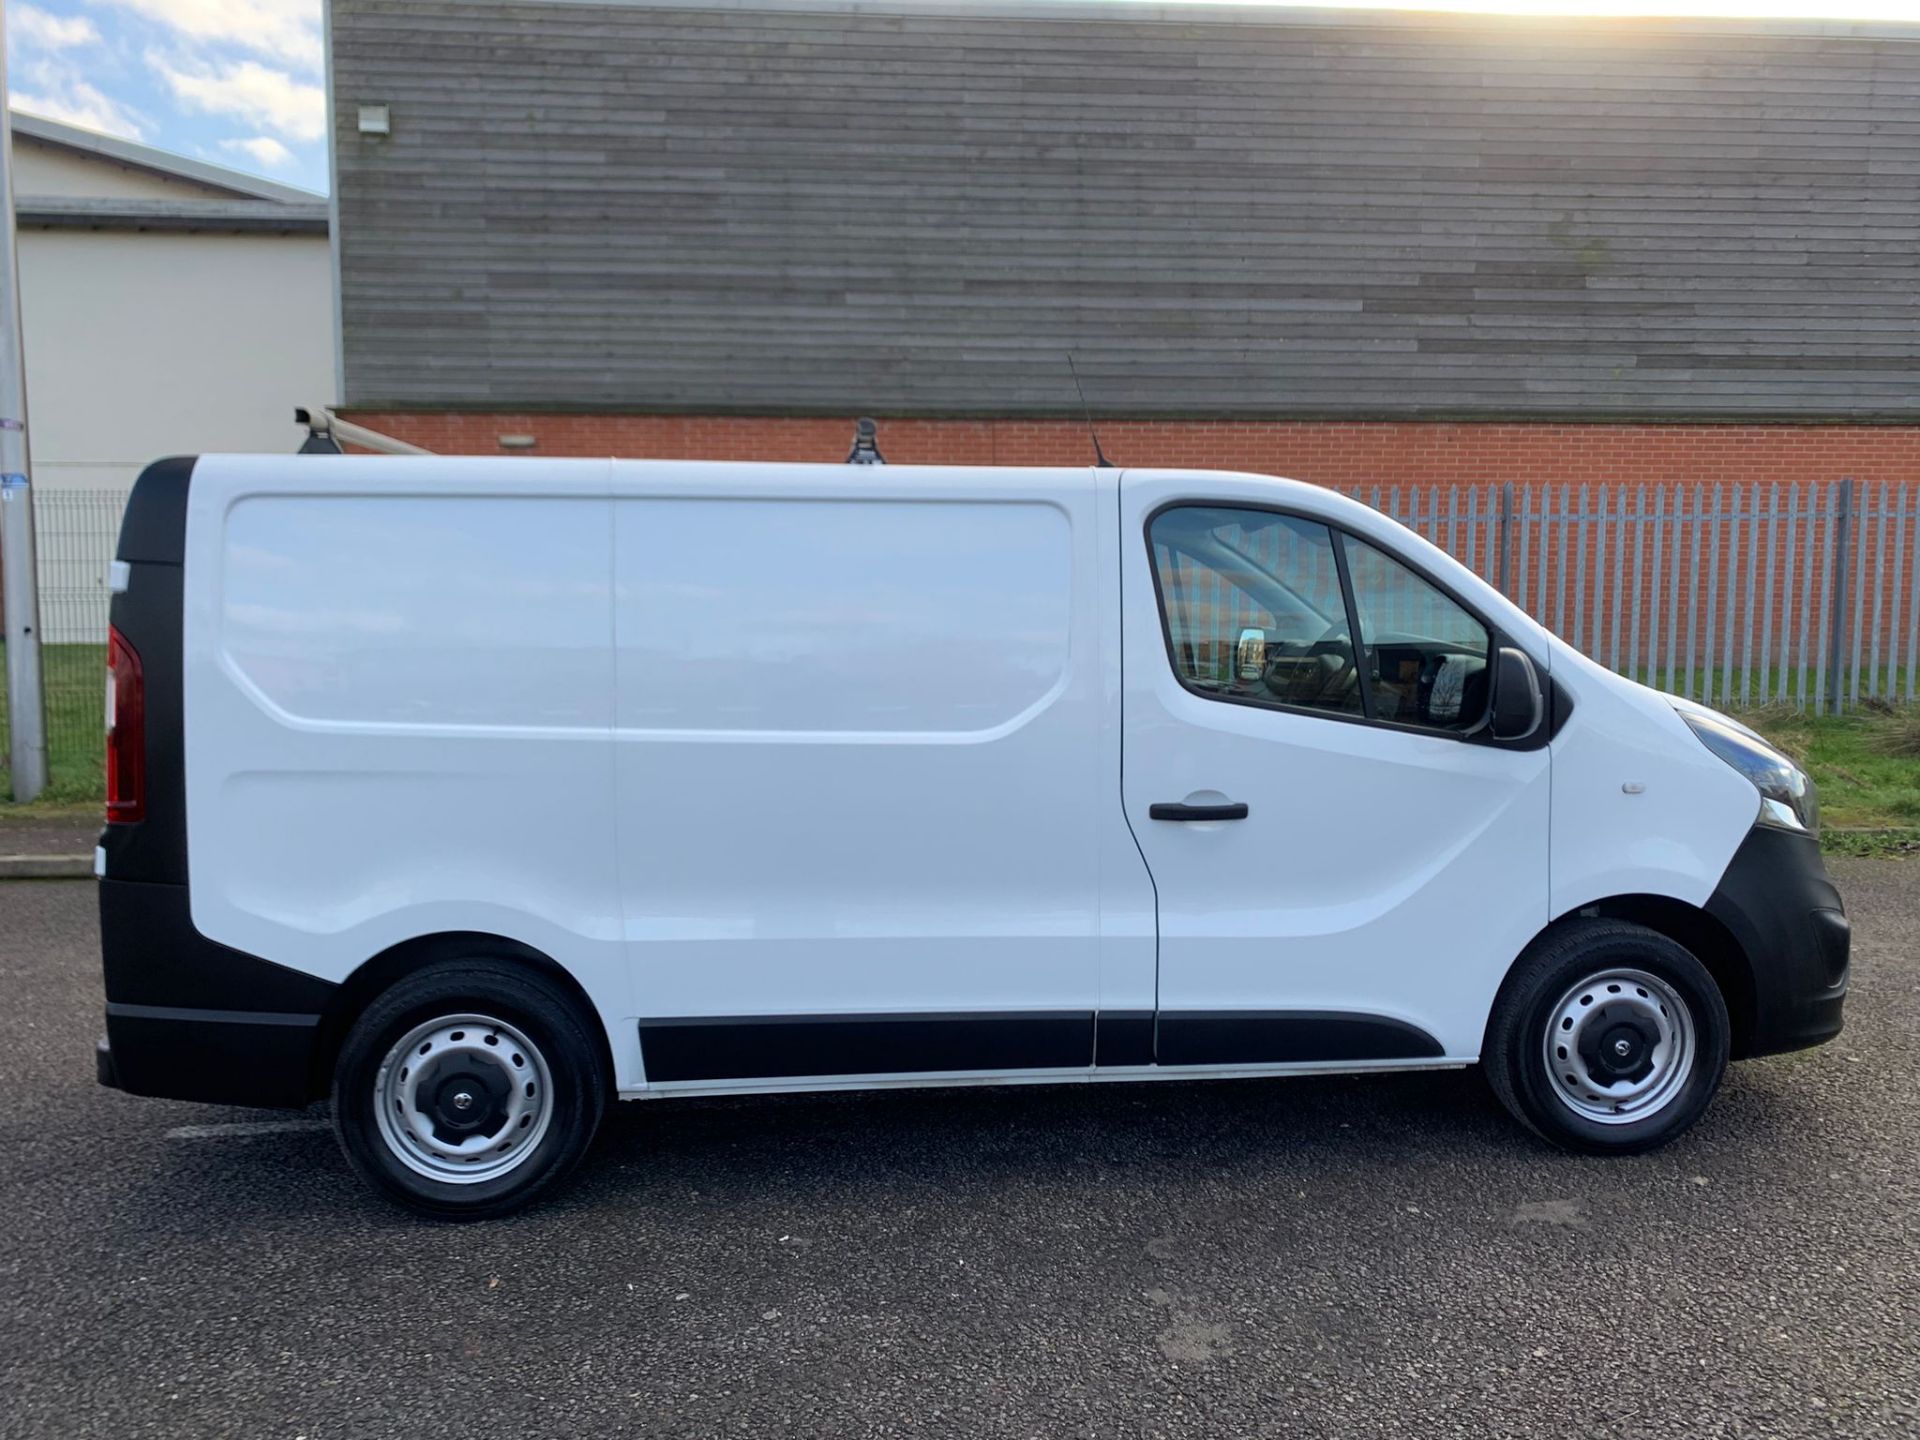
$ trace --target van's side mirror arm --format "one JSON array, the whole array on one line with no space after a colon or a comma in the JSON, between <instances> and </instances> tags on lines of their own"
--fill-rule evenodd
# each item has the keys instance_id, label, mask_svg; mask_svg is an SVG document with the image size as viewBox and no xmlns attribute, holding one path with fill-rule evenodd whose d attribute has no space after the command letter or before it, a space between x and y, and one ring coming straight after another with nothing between
<instances>
[{"instance_id":1,"label":"van's side mirror arm","mask_svg":"<svg viewBox=\"0 0 1920 1440\"><path fill-rule=\"evenodd\" d=\"M1529 655L1520 648L1502 645L1496 650L1489 709L1485 730L1493 739L1510 743L1524 741L1534 736L1546 721L1546 703L1538 672Z\"/></svg>"}]
</instances>

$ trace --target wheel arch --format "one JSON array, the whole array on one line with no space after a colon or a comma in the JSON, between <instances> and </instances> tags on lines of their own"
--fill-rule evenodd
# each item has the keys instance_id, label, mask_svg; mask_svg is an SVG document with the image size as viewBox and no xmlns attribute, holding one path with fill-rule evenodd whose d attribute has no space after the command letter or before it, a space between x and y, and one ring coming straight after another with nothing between
<instances>
[{"instance_id":1,"label":"wheel arch","mask_svg":"<svg viewBox=\"0 0 1920 1440\"><path fill-rule=\"evenodd\" d=\"M1750 958L1729 928L1706 910L1670 896L1630 892L1589 901L1557 917L1538 934L1508 969L1508 978L1538 941L1583 919L1604 918L1642 925L1683 946L1703 964L1717 985L1727 1006L1731 1030L1731 1057L1738 1060L1750 1053L1757 1020L1756 982Z\"/></svg>"},{"instance_id":2,"label":"wheel arch","mask_svg":"<svg viewBox=\"0 0 1920 1440\"><path fill-rule=\"evenodd\" d=\"M518 940L484 931L456 931L421 935L394 944L365 961L340 984L321 1020L313 1050L310 1088L315 1099L325 1098L330 1091L332 1072L351 1027L378 996L409 975L443 960L482 957L522 965L552 981L573 1005L588 1033L595 1038L599 1061L611 1092L614 1085L613 1059L604 1024L587 991L571 973L550 956Z\"/></svg>"}]
</instances>

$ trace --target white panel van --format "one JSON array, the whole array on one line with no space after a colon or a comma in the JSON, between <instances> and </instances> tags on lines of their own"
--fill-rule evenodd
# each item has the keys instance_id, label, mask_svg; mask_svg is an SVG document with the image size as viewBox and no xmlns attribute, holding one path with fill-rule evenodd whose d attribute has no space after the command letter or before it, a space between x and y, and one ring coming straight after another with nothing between
<instances>
[{"instance_id":1,"label":"white panel van","mask_svg":"<svg viewBox=\"0 0 1920 1440\"><path fill-rule=\"evenodd\" d=\"M1582 658L1456 561L1382 515L1321 488L1258 476L1194 471L868 467L507 459L222 456L156 463L137 482L119 543L110 653L109 812L98 861L107 1009L98 1078L133 1094L282 1107L328 1099L346 1156L386 1196L442 1217L495 1216L530 1199L580 1159L610 1099L829 1088L1257 1076L1481 1065L1502 1101L1546 1139L1584 1151L1639 1152L1682 1132L1706 1107L1729 1060L1822 1043L1840 1031L1850 932L1817 848L1815 793L1797 766L1733 720L1631 683Z\"/></svg>"}]
</instances>

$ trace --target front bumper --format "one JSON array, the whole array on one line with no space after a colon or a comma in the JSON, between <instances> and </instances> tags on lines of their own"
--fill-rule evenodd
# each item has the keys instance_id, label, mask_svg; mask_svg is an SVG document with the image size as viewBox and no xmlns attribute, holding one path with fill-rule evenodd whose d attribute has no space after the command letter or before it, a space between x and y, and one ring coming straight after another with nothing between
<instances>
[{"instance_id":1,"label":"front bumper","mask_svg":"<svg viewBox=\"0 0 1920 1440\"><path fill-rule=\"evenodd\" d=\"M1753 982L1752 1013L1738 1058L1785 1052L1821 1044L1840 1033L1849 978L1850 930L1840 895L1827 874L1816 838L1756 825L1740 847L1705 909L1728 929L1747 957Z\"/></svg>"}]
</instances>

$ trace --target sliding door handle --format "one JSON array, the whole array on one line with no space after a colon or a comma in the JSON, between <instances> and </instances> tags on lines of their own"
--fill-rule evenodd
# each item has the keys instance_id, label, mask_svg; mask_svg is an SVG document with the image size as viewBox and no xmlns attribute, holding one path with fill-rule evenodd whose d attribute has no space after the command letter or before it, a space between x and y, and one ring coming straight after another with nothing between
<instances>
[{"instance_id":1,"label":"sliding door handle","mask_svg":"<svg viewBox=\"0 0 1920 1440\"><path fill-rule=\"evenodd\" d=\"M1178 821L1186 822L1237 820L1248 818L1249 808L1245 801L1215 804L1155 803L1150 805L1149 815L1152 820Z\"/></svg>"}]
</instances>

